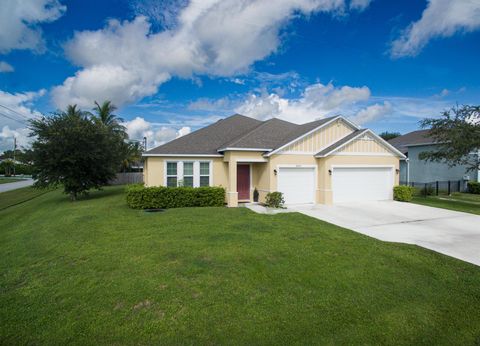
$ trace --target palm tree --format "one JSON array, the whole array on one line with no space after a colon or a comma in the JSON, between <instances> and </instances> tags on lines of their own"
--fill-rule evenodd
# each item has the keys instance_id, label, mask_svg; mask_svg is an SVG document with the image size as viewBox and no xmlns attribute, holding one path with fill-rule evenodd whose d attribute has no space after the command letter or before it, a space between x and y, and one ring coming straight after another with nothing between
<instances>
[{"instance_id":1,"label":"palm tree","mask_svg":"<svg viewBox=\"0 0 480 346\"><path fill-rule=\"evenodd\" d=\"M64 112L66 115L73 116L81 116L85 114L85 112L81 111L77 106L76 104L72 105L68 105L66 111Z\"/></svg>"},{"instance_id":2,"label":"palm tree","mask_svg":"<svg viewBox=\"0 0 480 346\"><path fill-rule=\"evenodd\" d=\"M121 125L124 120L113 113L118 108L110 102L112 101L104 101L101 105L95 100L95 106L93 109L96 113L96 118L103 124L108 127L114 132L121 135L124 139L128 139L125 126Z\"/></svg>"}]
</instances>

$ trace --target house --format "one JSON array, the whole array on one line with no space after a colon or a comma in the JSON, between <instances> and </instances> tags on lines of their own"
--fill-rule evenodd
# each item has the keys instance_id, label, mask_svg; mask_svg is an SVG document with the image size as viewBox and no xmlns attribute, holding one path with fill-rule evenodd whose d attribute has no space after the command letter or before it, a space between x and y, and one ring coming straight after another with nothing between
<instances>
[{"instance_id":1,"label":"house","mask_svg":"<svg viewBox=\"0 0 480 346\"><path fill-rule=\"evenodd\" d=\"M287 204L319 203L324 204L359 201L392 199L392 187L399 182L399 161L404 155L370 130L363 129L341 116L327 118L300 125L274 118L266 121L261 121L237 114L145 152L144 179L146 186L222 186L226 188L228 206L235 207L240 202L252 201L254 188L259 192L260 201L264 201L266 194L275 191L283 192Z\"/></svg>"},{"instance_id":2,"label":"house","mask_svg":"<svg viewBox=\"0 0 480 346\"><path fill-rule=\"evenodd\" d=\"M419 153L427 151L434 151L439 149L439 145L429 134L429 130L417 130L390 140L389 143L395 147L409 159L400 160L400 181L403 183L413 182L418 183L428 183L438 181L450 181L469 180L480 181L480 175L478 171L472 172L468 172L466 166L461 165L449 167L447 163L439 162L432 162L419 159Z\"/></svg>"}]
</instances>

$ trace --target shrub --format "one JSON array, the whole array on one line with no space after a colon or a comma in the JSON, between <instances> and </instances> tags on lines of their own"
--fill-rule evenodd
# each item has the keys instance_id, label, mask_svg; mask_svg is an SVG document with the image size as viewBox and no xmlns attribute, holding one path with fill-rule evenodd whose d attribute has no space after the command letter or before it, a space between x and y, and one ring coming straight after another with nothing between
<instances>
[{"instance_id":1,"label":"shrub","mask_svg":"<svg viewBox=\"0 0 480 346\"><path fill-rule=\"evenodd\" d=\"M480 194L480 182L470 181L467 184L467 192L469 193L476 194Z\"/></svg>"},{"instance_id":2,"label":"shrub","mask_svg":"<svg viewBox=\"0 0 480 346\"><path fill-rule=\"evenodd\" d=\"M402 201L407 202L412 200L412 197L415 190L415 188L408 186L401 185L399 186L395 186L394 189L394 199L397 201Z\"/></svg>"},{"instance_id":3,"label":"shrub","mask_svg":"<svg viewBox=\"0 0 480 346\"><path fill-rule=\"evenodd\" d=\"M200 187L196 188L188 187L145 187L141 184L129 185L126 190L126 195L127 205L134 209L165 209L170 208L193 207L223 206L225 199L225 192L224 188L218 187Z\"/></svg>"},{"instance_id":4,"label":"shrub","mask_svg":"<svg viewBox=\"0 0 480 346\"><path fill-rule=\"evenodd\" d=\"M271 192L266 195L266 199L265 202L266 206L274 208L280 208L284 205L285 201L284 200L283 193L279 192Z\"/></svg>"}]
</instances>

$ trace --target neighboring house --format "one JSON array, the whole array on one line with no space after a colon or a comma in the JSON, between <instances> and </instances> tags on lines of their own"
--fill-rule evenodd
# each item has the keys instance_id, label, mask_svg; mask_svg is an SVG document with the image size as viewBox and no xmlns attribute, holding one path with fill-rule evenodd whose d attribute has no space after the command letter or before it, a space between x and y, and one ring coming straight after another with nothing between
<instances>
[{"instance_id":1,"label":"neighboring house","mask_svg":"<svg viewBox=\"0 0 480 346\"><path fill-rule=\"evenodd\" d=\"M470 180L480 181L479 171L468 172L466 166L462 165L458 165L450 168L447 163L441 162L433 162L418 159L421 152L439 150L439 146L429 134L429 130L417 130L390 140L389 143L395 147L406 156L409 160L403 159L400 163L400 181L403 183L411 182L420 183L428 183L438 181L447 181Z\"/></svg>"},{"instance_id":2,"label":"neighboring house","mask_svg":"<svg viewBox=\"0 0 480 346\"><path fill-rule=\"evenodd\" d=\"M362 129L341 116L333 117L299 125L274 118L266 121L261 121L237 114L148 151L144 155L144 181L147 186L222 186L226 188L228 206L237 206L239 202L252 201L254 188L258 189L260 201L264 201L266 194L275 191L283 192L287 204L314 203L329 204L342 202L392 199L392 187L399 182L399 159L405 156L369 129Z\"/></svg>"}]
</instances>

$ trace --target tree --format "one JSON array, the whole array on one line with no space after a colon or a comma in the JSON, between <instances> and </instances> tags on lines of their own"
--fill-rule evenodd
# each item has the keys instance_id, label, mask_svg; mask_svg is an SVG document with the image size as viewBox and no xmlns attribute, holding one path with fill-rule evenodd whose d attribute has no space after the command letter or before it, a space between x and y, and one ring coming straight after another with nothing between
<instances>
[{"instance_id":1,"label":"tree","mask_svg":"<svg viewBox=\"0 0 480 346\"><path fill-rule=\"evenodd\" d=\"M142 159L142 154L144 150L143 145L138 142L134 141L136 142L126 142L124 146L123 147L123 154L122 152L123 159L122 166L122 170L125 171L131 168L135 163L139 163Z\"/></svg>"},{"instance_id":2,"label":"tree","mask_svg":"<svg viewBox=\"0 0 480 346\"><path fill-rule=\"evenodd\" d=\"M124 120L114 114L117 107L110 102L112 101L104 101L101 106L96 100L95 102L95 106L93 109L96 114L96 118L104 125L111 129L113 133L114 133L120 136L124 139L128 139L128 135L126 135L126 128L121 124Z\"/></svg>"},{"instance_id":3,"label":"tree","mask_svg":"<svg viewBox=\"0 0 480 346\"><path fill-rule=\"evenodd\" d=\"M450 167L458 165L465 165L468 171L480 170L480 106L475 106L465 105L461 107L454 107L449 110L444 111L439 118L430 118L424 119L421 123L422 128L430 128L429 134L438 145L437 149L433 151L428 151L420 153L419 158L428 161L443 162L447 163Z\"/></svg>"},{"instance_id":4,"label":"tree","mask_svg":"<svg viewBox=\"0 0 480 346\"><path fill-rule=\"evenodd\" d=\"M76 199L79 194L84 194L93 188L99 189L110 181L115 175L122 162L122 156L119 148L120 142L117 136L112 136L110 129L94 120L75 106L69 106L65 112L57 112L48 117L37 119L31 121L31 136L36 138L32 145L33 152L32 157L35 175L37 180L35 185L39 187L62 185L65 193L69 194L72 200Z\"/></svg>"},{"instance_id":5,"label":"tree","mask_svg":"<svg viewBox=\"0 0 480 346\"><path fill-rule=\"evenodd\" d=\"M385 140L388 141L397 137L401 136L401 133L397 132L393 132L385 131L381 133L380 134L379 136Z\"/></svg>"}]
</instances>

